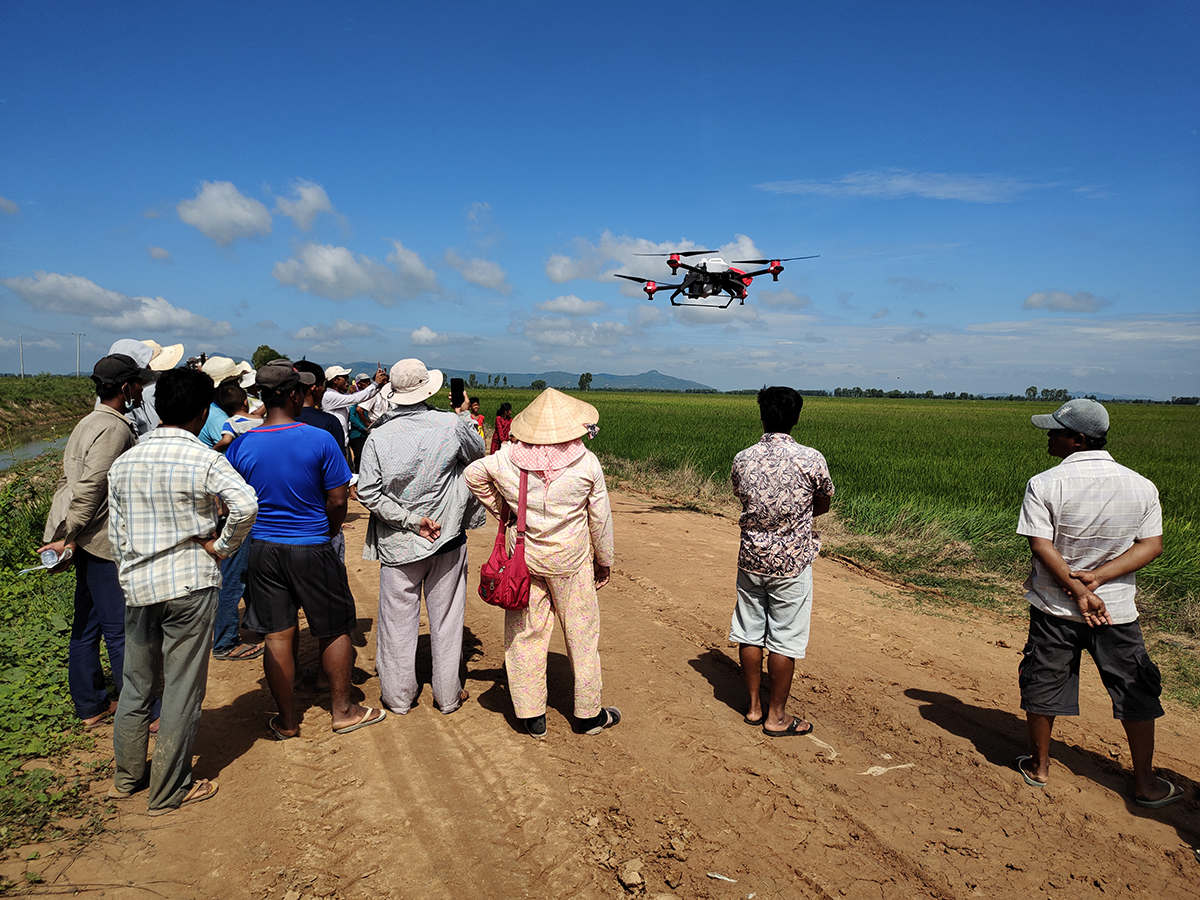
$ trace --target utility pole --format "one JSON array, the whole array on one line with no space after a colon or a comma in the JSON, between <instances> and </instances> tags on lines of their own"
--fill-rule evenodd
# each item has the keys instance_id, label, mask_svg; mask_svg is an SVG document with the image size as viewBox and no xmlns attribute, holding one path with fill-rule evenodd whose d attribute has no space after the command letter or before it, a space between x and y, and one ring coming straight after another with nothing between
<instances>
[{"instance_id":1,"label":"utility pole","mask_svg":"<svg viewBox=\"0 0 1200 900\"><path fill-rule=\"evenodd\" d=\"M19 367L20 377L22 380L24 376L23 359L23 335L19 335Z\"/></svg>"},{"instance_id":2,"label":"utility pole","mask_svg":"<svg viewBox=\"0 0 1200 900\"><path fill-rule=\"evenodd\" d=\"M87 334L86 333L78 332L73 333L76 338L76 377L80 377L80 339Z\"/></svg>"}]
</instances>

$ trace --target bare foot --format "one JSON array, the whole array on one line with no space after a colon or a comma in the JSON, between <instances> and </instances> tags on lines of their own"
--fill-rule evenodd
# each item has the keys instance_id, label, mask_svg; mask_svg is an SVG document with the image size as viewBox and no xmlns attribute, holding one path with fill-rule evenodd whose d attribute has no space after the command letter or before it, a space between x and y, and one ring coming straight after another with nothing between
<instances>
[{"instance_id":1,"label":"bare foot","mask_svg":"<svg viewBox=\"0 0 1200 900\"><path fill-rule=\"evenodd\" d=\"M82 719L81 723L86 731L96 728L115 714L117 707L117 701L113 700L107 709L96 715Z\"/></svg>"}]
</instances>

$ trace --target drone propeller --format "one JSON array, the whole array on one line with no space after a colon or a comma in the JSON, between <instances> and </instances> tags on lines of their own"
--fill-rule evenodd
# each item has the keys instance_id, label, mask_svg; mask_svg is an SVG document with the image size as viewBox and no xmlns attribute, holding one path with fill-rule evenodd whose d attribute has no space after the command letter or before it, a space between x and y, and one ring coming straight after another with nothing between
<instances>
[{"instance_id":1,"label":"drone propeller","mask_svg":"<svg viewBox=\"0 0 1200 900\"><path fill-rule=\"evenodd\" d=\"M638 256L657 257L687 257L718 252L714 250L697 250L695 251L663 253L637 253L632 255Z\"/></svg>"},{"instance_id":2,"label":"drone propeller","mask_svg":"<svg viewBox=\"0 0 1200 900\"><path fill-rule=\"evenodd\" d=\"M735 264L744 264L767 265L773 262L780 262L815 258L819 257L819 254L815 255L787 258L752 259L746 260L737 260L731 261Z\"/></svg>"},{"instance_id":3,"label":"drone propeller","mask_svg":"<svg viewBox=\"0 0 1200 900\"><path fill-rule=\"evenodd\" d=\"M642 278L640 277L614 273L614 276L644 284L652 281L652 279Z\"/></svg>"}]
</instances>

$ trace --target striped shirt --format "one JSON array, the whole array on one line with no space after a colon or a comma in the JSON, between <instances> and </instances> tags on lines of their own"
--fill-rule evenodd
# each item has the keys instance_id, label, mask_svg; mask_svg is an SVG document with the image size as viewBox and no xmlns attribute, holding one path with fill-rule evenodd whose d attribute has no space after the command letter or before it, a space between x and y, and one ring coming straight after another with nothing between
<instances>
[{"instance_id":1,"label":"striped shirt","mask_svg":"<svg viewBox=\"0 0 1200 900\"><path fill-rule=\"evenodd\" d=\"M108 473L109 533L127 606L148 606L221 585L218 565L193 537L206 537L217 531L219 514L218 497L230 511L214 548L223 558L232 554L246 537L259 509L255 492L223 457L181 428L159 426L117 460Z\"/></svg>"},{"instance_id":2,"label":"striped shirt","mask_svg":"<svg viewBox=\"0 0 1200 900\"><path fill-rule=\"evenodd\" d=\"M1127 551L1135 540L1162 535L1162 513L1156 486L1140 474L1115 462L1107 451L1082 451L1071 454L1058 465L1031 478L1027 485L1016 533L1050 540L1072 570L1092 570ZM1024 586L1026 601L1047 614L1082 622L1076 603L1035 556L1031 573ZM1094 591L1104 602L1114 624L1125 624L1137 620L1135 573L1130 573L1107 582Z\"/></svg>"}]
</instances>

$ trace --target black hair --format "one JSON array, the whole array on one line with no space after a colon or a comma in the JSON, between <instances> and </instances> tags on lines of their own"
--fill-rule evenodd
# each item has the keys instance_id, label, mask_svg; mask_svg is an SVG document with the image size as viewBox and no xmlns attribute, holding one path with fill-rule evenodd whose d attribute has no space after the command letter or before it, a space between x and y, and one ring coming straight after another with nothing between
<instances>
[{"instance_id":1,"label":"black hair","mask_svg":"<svg viewBox=\"0 0 1200 900\"><path fill-rule=\"evenodd\" d=\"M803 398L794 388L783 386L772 386L761 389L757 395L761 421L765 432L789 433L796 425L803 403Z\"/></svg>"},{"instance_id":2,"label":"black hair","mask_svg":"<svg viewBox=\"0 0 1200 900\"><path fill-rule=\"evenodd\" d=\"M311 373L315 380L313 387L319 387L326 384L326 377L324 371L319 364L306 360L301 360L293 363L293 368L298 372Z\"/></svg>"},{"instance_id":3,"label":"black hair","mask_svg":"<svg viewBox=\"0 0 1200 900\"><path fill-rule=\"evenodd\" d=\"M246 401L247 395L246 390L239 384L239 377L235 376L222 381L216 390L215 403L224 411L227 416L231 416L239 410Z\"/></svg>"},{"instance_id":4,"label":"black hair","mask_svg":"<svg viewBox=\"0 0 1200 900\"><path fill-rule=\"evenodd\" d=\"M121 394L124 387L124 383L109 383L93 378L97 397L102 401L108 401Z\"/></svg>"},{"instance_id":5,"label":"black hair","mask_svg":"<svg viewBox=\"0 0 1200 900\"><path fill-rule=\"evenodd\" d=\"M305 391L310 387L297 382L288 387L281 389L275 389L264 387L260 389L260 398L267 409L283 407L295 391Z\"/></svg>"},{"instance_id":6,"label":"black hair","mask_svg":"<svg viewBox=\"0 0 1200 900\"><path fill-rule=\"evenodd\" d=\"M181 426L198 417L212 402L215 390L210 377L199 369L177 368L163 373L156 382L154 402L155 410L164 425Z\"/></svg>"},{"instance_id":7,"label":"black hair","mask_svg":"<svg viewBox=\"0 0 1200 900\"><path fill-rule=\"evenodd\" d=\"M1107 442L1107 431L1105 434L1098 437L1084 435L1085 444L1086 450L1091 451L1101 450L1105 449Z\"/></svg>"},{"instance_id":8,"label":"black hair","mask_svg":"<svg viewBox=\"0 0 1200 900\"><path fill-rule=\"evenodd\" d=\"M500 405L495 416L509 418L512 410L512 404L509 402L505 402Z\"/></svg>"}]
</instances>

